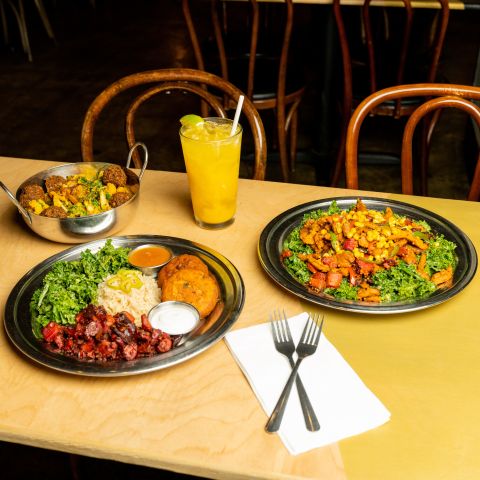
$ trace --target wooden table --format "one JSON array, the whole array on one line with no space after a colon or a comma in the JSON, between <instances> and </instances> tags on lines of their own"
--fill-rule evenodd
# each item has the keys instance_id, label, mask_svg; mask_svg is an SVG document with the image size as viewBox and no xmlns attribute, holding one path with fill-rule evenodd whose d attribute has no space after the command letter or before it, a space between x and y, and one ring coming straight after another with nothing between
<instances>
[{"instance_id":1,"label":"wooden table","mask_svg":"<svg viewBox=\"0 0 480 480\"><path fill-rule=\"evenodd\" d=\"M471 0L470 1L450 0L449 5L451 10L475 9L479 8L479 2ZM416 8L439 9L439 3L435 0L412 0L412 7ZM400 0L372 0L372 6L394 6L404 6L404 3ZM332 3L332 0L293 0L293 3L316 5L328 5ZM358 6L363 5L364 0L341 0L342 5L347 5ZM259 2L276 3L282 2L285 0L258 0ZM222 0L225 1L250 1L248 0Z\"/></svg>"},{"instance_id":2,"label":"wooden table","mask_svg":"<svg viewBox=\"0 0 480 480\"><path fill-rule=\"evenodd\" d=\"M379 428L331 446L294 457L289 455L277 436L264 433L265 414L223 341L187 362L162 371L124 378L93 378L62 374L35 365L10 346L2 328L0 335L0 440L221 479L281 479L424 480L480 478L480 397L478 301L479 275L455 299L431 309L402 315L372 316L324 310L327 319L325 334L393 415L390 421ZM303 202L352 193L346 190L247 180L240 181L237 219L231 227L217 232L199 229L192 220L186 175L147 170L141 186L140 212L121 234L160 234L191 239L221 252L237 266L246 284L246 303L234 329L265 322L271 309L282 305L290 316L312 307L274 285L259 266L256 249L260 232L272 217ZM14 284L37 263L67 247L44 240L31 233L3 192L0 200L2 252L0 299L2 310ZM480 251L480 203L384 194L373 194L414 203L449 218L469 236ZM54 164L50 162L0 157L0 179L14 191L25 178Z\"/></svg>"}]
</instances>

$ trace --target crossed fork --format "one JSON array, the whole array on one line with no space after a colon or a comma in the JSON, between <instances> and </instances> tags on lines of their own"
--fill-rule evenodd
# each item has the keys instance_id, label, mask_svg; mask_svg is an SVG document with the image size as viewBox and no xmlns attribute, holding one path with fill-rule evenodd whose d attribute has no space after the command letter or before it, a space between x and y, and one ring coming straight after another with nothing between
<instances>
[{"instance_id":1,"label":"crossed fork","mask_svg":"<svg viewBox=\"0 0 480 480\"><path fill-rule=\"evenodd\" d=\"M275 432L279 429L290 393L295 380L307 429L310 431L316 431L320 429L320 425L302 382L298 374L298 369L303 359L311 355L316 351L320 338L324 320L323 315L319 324L319 314L309 314L308 318L299 343L296 348L293 341L285 311L282 318L279 311L274 311L270 318L274 343L277 351L287 357L292 368L292 372L265 427L267 432ZM293 359L293 354L296 350L298 358L295 363Z\"/></svg>"}]
</instances>

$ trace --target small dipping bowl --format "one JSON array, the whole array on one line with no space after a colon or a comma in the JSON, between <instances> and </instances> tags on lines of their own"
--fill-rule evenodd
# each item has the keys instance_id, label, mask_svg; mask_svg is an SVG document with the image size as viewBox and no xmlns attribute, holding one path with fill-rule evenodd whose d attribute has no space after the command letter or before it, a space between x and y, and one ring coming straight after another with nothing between
<instances>
[{"instance_id":1,"label":"small dipping bowl","mask_svg":"<svg viewBox=\"0 0 480 480\"><path fill-rule=\"evenodd\" d=\"M128 254L128 260L131 265L141 270L144 275L153 276L157 275L160 269L169 262L173 255L172 251L166 246L155 244L145 244L135 248Z\"/></svg>"},{"instance_id":2,"label":"small dipping bowl","mask_svg":"<svg viewBox=\"0 0 480 480\"><path fill-rule=\"evenodd\" d=\"M150 310L148 314L148 318L152 327L174 336L187 334L195 329L198 325L200 321L200 316L198 310L193 306L187 303L178 301L165 301L157 305Z\"/></svg>"}]
</instances>

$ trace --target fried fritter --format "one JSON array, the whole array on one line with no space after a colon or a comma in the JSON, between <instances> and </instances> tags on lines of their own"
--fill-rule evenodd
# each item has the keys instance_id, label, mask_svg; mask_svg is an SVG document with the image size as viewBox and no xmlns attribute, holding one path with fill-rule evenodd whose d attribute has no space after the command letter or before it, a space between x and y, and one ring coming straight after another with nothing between
<instances>
[{"instance_id":1,"label":"fried fritter","mask_svg":"<svg viewBox=\"0 0 480 480\"><path fill-rule=\"evenodd\" d=\"M180 270L184 269L188 269L199 270L207 275L209 273L207 265L198 257L194 255L187 254L183 254L173 258L166 266L161 269L158 275L158 285L161 289L166 279L167 279Z\"/></svg>"},{"instance_id":2,"label":"fried fritter","mask_svg":"<svg viewBox=\"0 0 480 480\"><path fill-rule=\"evenodd\" d=\"M113 208L117 207L125 203L132 198L132 194L129 192L118 192L114 194L113 195L110 200L110 206Z\"/></svg>"},{"instance_id":3,"label":"fried fritter","mask_svg":"<svg viewBox=\"0 0 480 480\"><path fill-rule=\"evenodd\" d=\"M40 185L36 184L27 184L22 188L22 192L20 196L20 202L23 207L28 208L31 200L45 200L45 193L43 189Z\"/></svg>"},{"instance_id":4,"label":"fried fritter","mask_svg":"<svg viewBox=\"0 0 480 480\"><path fill-rule=\"evenodd\" d=\"M103 172L102 182L106 185L107 183L111 183L117 187L125 186L127 182L127 177L125 172L121 166L115 165L109 165Z\"/></svg>"},{"instance_id":5,"label":"fried fritter","mask_svg":"<svg viewBox=\"0 0 480 480\"><path fill-rule=\"evenodd\" d=\"M201 318L207 317L213 310L219 299L220 291L219 286L215 278L208 272L206 273L197 269L186 269L178 270L165 280L162 290L162 301L170 301L172 300L185 302L194 306L199 312Z\"/></svg>"},{"instance_id":6,"label":"fried fritter","mask_svg":"<svg viewBox=\"0 0 480 480\"><path fill-rule=\"evenodd\" d=\"M41 215L46 217L53 218L67 218L67 214L63 208L56 206L49 206L49 207L42 211Z\"/></svg>"},{"instance_id":7,"label":"fried fritter","mask_svg":"<svg viewBox=\"0 0 480 480\"><path fill-rule=\"evenodd\" d=\"M56 175L55 175L48 177L45 181L45 187L46 185L47 192L56 191L56 192L60 192L63 185L67 182L66 178Z\"/></svg>"}]
</instances>

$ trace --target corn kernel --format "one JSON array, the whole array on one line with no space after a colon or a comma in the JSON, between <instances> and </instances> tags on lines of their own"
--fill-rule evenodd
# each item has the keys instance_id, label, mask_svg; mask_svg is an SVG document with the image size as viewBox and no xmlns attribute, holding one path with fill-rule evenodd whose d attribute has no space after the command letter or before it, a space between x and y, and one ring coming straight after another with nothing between
<instances>
[{"instance_id":1,"label":"corn kernel","mask_svg":"<svg viewBox=\"0 0 480 480\"><path fill-rule=\"evenodd\" d=\"M354 248L353 253L356 258L363 258L363 252L361 252L358 248Z\"/></svg>"},{"instance_id":2,"label":"corn kernel","mask_svg":"<svg viewBox=\"0 0 480 480\"><path fill-rule=\"evenodd\" d=\"M106 189L108 194L112 195L116 193L117 189L115 185L111 183L107 183Z\"/></svg>"}]
</instances>

